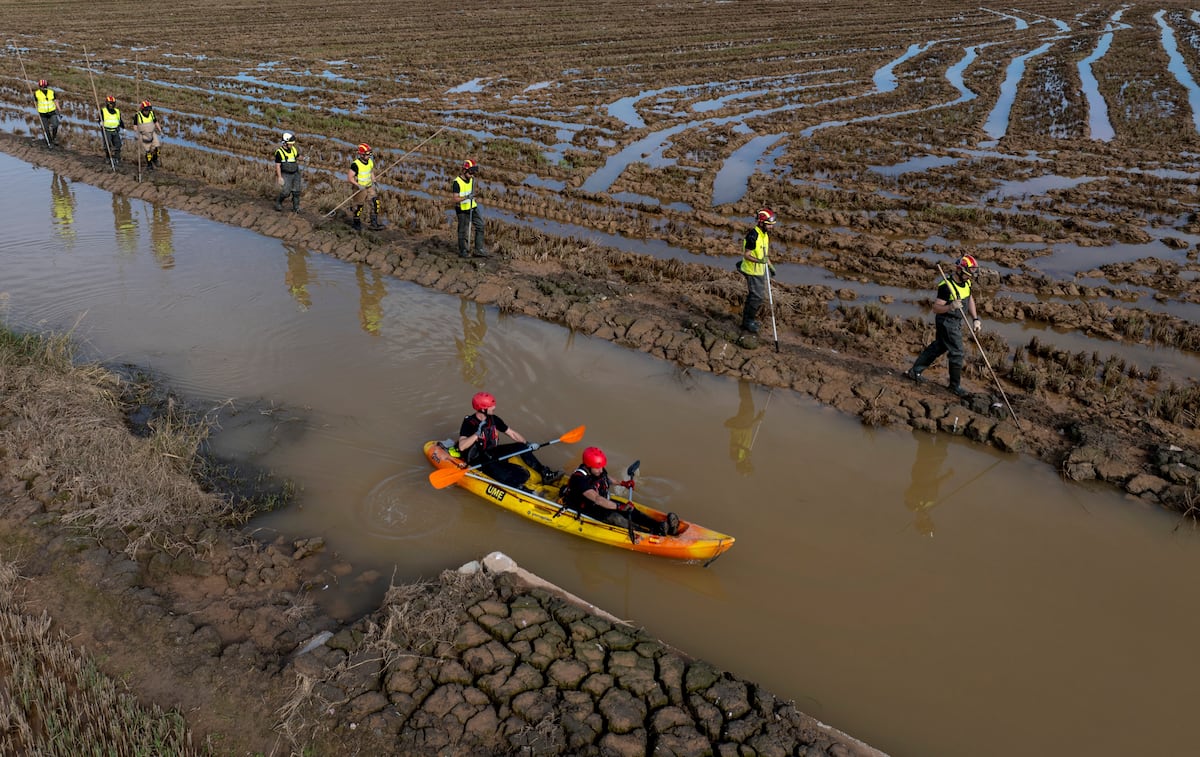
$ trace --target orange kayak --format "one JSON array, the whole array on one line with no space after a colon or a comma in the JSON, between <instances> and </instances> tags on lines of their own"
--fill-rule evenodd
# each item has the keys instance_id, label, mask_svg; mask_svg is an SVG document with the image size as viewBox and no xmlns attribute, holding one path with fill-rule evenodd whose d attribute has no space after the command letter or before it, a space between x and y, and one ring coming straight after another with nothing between
<instances>
[{"instance_id":1,"label":"orange kayak","mask_svg":"<svg viewBox=\"0 0 1200 757\"><path fill-rule=\"evenodd\" d=\"M531 471L527 486L532 492L505 486L477 470L471 470L457 481L457 485L498 506L546 526L602 543L642 553L683 560L711 561L729 549L735 541L733 537L681 519L677 534L673 536L661 536L639 531L635 533L635 541L631 541L628 529L608 524L563 508L557 501L561 486L544 483L536 472ZM424 454L435 468L467 468L466 463L452 455L440 441L430 441L424 444ZM660 522L667 520L667 513L640 503L633 503L634 507L646 515ZM613 501L625 503L628 499L613 495ZM517 457L509 460L523 466Z\"/></svg>"}]
</instances>

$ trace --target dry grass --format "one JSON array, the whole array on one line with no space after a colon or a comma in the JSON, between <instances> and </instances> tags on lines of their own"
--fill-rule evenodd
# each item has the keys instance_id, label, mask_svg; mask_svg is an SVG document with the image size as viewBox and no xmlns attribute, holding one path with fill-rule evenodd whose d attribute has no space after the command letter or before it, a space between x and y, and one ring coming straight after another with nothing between
<instances>
[{"instance_id":1,"label":"dry grass","mask_svg":"<svg viewBox=\"0 0 1200 757\"><path fill-rule=\"evenodd\" d=\"M63 523L78 526L96 534L115 528L124 533L131 556L150 544L175 551L189 546L182 534L187 523L223 521L232 515L225 500L202 490L189 476L198 464L200 446L209 431L205 420L189 418L174 404L152 424L148 437L135 437L125 428L120 402L121 381L115 374L97 365L74 365L69 336L61 335L43 338L20 335L0 330L0 411L10 419L0 427L0 443L14 471L49 511L57 513Z\"/></svg>"},{"instance_id":2,"label":"dry grass","mask_svg":"<svg viewBox=\"0 0 1200 757\"><path fill-rule=\"evenodd\" d=\"M368 623L358 650L381 659L385 670L398 659L405 657L445 657L453 652L453 636L465 620L464 610L495 592L495 585L490 575L481 570L470 574L444 570L438 580L390 586L379 610ZM300 675L287 702L278 710L280 718L277 728L293 743L300 743L316 726L312 716L338 703L323 701L317 693L319 681ZM348 660L328 673L327 680L333 680L352 665ZM363 656L359 654L353 657L360 662Z\"/></svg>"},{"instance_id":3,"label":"dry grass","mask_svg":"<svg viewBox=\"0 0 1200 757\"><path fill-rule=\"evenodd\" d=\"M463 621L463 610L496 590L491 577L482 571L466 574L455 571L444 571L437 581L432 581L390 586L384 598L382 608L383 625L373 625L367 632L363 647L378 650L386 663L406 655L443 656L452 642L454 634Z\"/></svg>"},{"instance_id":4,"label":"dry grass","mask_svg":"<svg viewBox=\"0 0 1200 757\"><path fill-rule=\"evenodd\" d=\"M143 707L121 686L101 673L91 660L80 653L59 633L52 630L49 615L29 616L20 607L17 566L0 562L0 678L0 755L32 754L47 757L77 757L81 755L193 755L210 754L209 750L194 748L185 722L181 714Z\"/></svg>"}]
</instances>

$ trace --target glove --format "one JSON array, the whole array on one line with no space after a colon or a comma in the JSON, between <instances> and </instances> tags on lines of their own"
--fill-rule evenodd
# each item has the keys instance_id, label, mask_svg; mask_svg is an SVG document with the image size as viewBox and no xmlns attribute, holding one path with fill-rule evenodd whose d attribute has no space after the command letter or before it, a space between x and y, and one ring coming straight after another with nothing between
<instances>
[{"instance_id":1,"label":"glove","mask_svg":"<svg viewBox=\"0 0 1200 757\"><path fill-rule=\"evenodd\" d=\"M528 446L531 451L535 451L540 448L541 445L538 443L530 443Z\"/></svg>"},{"instance_id":2,"label":"glove","mask_svg":"<svg viewBox=\"0 0 1200 757\"><path fill-rule=\"evenodd\" d=\"M980 319L976 318L973 322L973 330L977 333L981 331L982 324Z\"/></svg>"},{"instance_id":3,"label":"glove","mask_svg":"<svg viewBox=\"0 0 1200 757\"><path fill-rule=\"evenodd\" d=\"M625 512L633 509L632 503L627 502L622 503L616 503L618 511Z\"/></svg>"},{"instance_id":4,"label":"glove","mask_svg":"<svg viewBox=\"0 0 1200 757\"><path fill-rule=\"evenodd\" d=\"M961 311L963 307L963 301L960 299L953 299L948 304L950 310L955 311Z\"/></svg>"},{"instance_id":5,"label":"glove","mask_svg":"<svg viewBox=\"0 0 1200 757\"><path fill-rule=\"evenodd\" d=\"M631 478L631 480L620 481L615 485L627 488L631 488L634 486L634 482Z\"/></svg>"}]
</instances>

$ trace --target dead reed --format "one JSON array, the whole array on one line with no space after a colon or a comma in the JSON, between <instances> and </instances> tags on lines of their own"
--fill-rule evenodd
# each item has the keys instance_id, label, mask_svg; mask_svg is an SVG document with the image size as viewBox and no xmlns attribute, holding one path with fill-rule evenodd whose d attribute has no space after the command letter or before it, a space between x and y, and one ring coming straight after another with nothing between
<instances>
[{"instance_id":1,"label":"dead reed","mask_svg":"<svg viewBox=\"0 0 1200 757\"><path fill-rule=\"evenodd\" d=\"M27 754L48 757L77 757L81 755L171 755L181 757L210 754L210 750L192 747L189 728L180 713L142 706L123 686L101 672L90 658L72 647L61 633L52 629L49 615L26 615L21 605L18 569L13 563L0 563L0 669L5 673L0 679L0 754L11 755Z\"/></svg>"}]
</instances>

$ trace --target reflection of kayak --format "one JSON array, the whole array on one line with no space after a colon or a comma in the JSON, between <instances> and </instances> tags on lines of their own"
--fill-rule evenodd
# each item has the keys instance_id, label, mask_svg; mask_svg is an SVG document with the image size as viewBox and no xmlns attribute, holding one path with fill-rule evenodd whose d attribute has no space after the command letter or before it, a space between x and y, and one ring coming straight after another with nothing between
<instances>
[{"instance_id":1,"label":"reflection of kayak","mask_svg":"<svg viewBox=\"0 0 1200 757\"><path fill-rule=\"evenodd\" d=\"M681 520L676 536L661 536L638 531L636 543L631 542L627 528L607 524L562 508L556 501L560 486L543 484L537 472L531 472L527 486L534 491L528 492L502 485L478 470L473 470L458 480L457 485L497 505L541 524L595 541L643 553L684 560L711 560L729 549L735 541L733 537ZM424 444L424 454L435 468L466 468L465 463L450 454L441 442L431 441ZM667 514L640 503L633 506L646 515L660 522L666 520ZM626 497L613 496L613 501L626 502Z\"/></svg>"}]
</instances>

